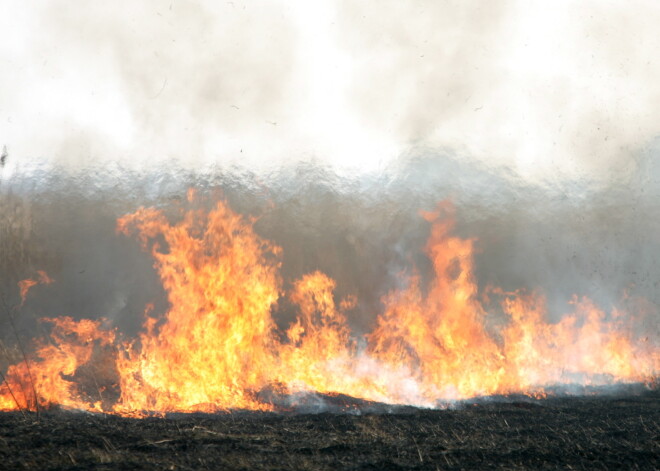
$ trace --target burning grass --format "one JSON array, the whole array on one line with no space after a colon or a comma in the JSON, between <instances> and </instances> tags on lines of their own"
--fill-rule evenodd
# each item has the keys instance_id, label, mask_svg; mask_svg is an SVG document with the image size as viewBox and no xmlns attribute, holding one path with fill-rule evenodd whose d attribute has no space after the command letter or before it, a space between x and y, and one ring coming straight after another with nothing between
<instances>
[{"instance_id":1,"label":"burning grass","mask_svg":"<svg viewBox=\"0 0 660 471\"><path fill-rule=\"evenodd\" d=\"M220 201L209 210L190 197L190 207L172 219L159 209L141 209L118 220L118 233L137 238L150 254L168 297L168 309L157 313L147 306L142 331L135 337L124 336L110 321L63 317L41 319L50 334L29 344L22 343L13 322L22 307L5 305L3 319L13 332L17 344L1 346L0 423L0 466L9 469L408 469L657 469L660 465L660 395L657 384L660 361L657 332L638 327L658 314L641 309L605 311L587 298L575 296L571 312L553 322L548 319L545 301L539 294L479 288L474 275L474 240L454 235L454 207L442 202L435 212L423 214L431 231L425 251L433 274L424 278L414 268L401 275L401 285L382 298L382 309L367 335L352 332L350 318L358 299L334 294L338 281L318 270L292 280L282 280L282 249L254 232L254 220L241 216ZM272 315L283 298L296 315L287 326L278 326ZM39 275L18 284L21 299L40 284L51 283L49 275L35 271ZM621 387L617 397L600 394L607 390L590 387L606 384Z\"/></svg>"},{"instance_id":2,"label":"burning grass","mask_svg":"<svg viewBox=\"0 0 660 471\"><path fill-rule=\"evenodd\" d=\"M43 318L42 322L51 326L49 338L35 341L34 352L8 368L0 388L0 410L36 410L53 406L129 416L183 412L215 412L238 409L269 411L276 406L262 395L267 390L285 397L310 391L325 394L340 394L382 403L436 407L445 401L498 394L543 395L548 387L578 382L591 385L655 381L660 370L657 332L649 336L635 328L649 312L605 311L586 298L574 297L573 310L557 322L549 322L543 296L490 288L481 293L474 275L474 241L454 235L454 206L445 201L434 212L422 213L431 230L425 250L435 275L424 282L417 273L402 275L402 287L387 294L382 300L383 310L369 334L359 336L351 331L349 317L357 301L353 296L336 299L336 281L318 270L286 283L281 277L282 249L254 232L254 221L233 212L225 202L217 202L210 210L198 205L191 191L188 208L172 221L158 208L142 208L119 219L117 232L137 238L150 254L168 297L169 307L166 313L154 313L147 307L142 332L135 338L126 338L104 319ZM288 328L278 329L271 312L282 298L288 299L298 315ZM19 282L20 294L23 301L32 287L53 282L45 272L38 272L38 278ZM498 310L505 320L494 327L488 321Z\"/></svg>"},{"instance_id":3,"label":"burning grass","mask_svg":"<svg viewBox=\"0 0 660 471\"><path fill-rule=\"evenodd\" d=\"M351 407L352 413L323 413L317 414L254 412L223 413L210 415L178 414L163 418L132 419L96 414L49 411L37 418L33 413L26 418L16 412L0 413L0 462L4 469L169 469L187 470L220 469L265 470L321 469L388 470L531 469L658 469L660 465L660 393L656 390L630 396L559 397L537 400L510 397L497 400L466 401L454 409L440 410L400 408L394 413L375 412L374 405L369 413Z\"/></svg>"}]
</instances>

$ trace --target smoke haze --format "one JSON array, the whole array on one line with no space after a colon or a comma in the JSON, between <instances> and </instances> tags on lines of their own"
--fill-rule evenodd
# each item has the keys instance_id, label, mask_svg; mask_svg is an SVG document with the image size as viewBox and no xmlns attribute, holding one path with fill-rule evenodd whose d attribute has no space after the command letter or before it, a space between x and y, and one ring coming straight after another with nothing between
<instances>
[{"instance_id":1,"label":"smoke haze","mask_svg":"<svg viewBox=\"0 0 660 471\"><path fill-rule=\"evenodd\" d=\"M21 2L3 1L0 91L0 136L9 153L0 175L4 231L2 291L16 305L16 282L44 268L57 282L33 289L20 321L28 333L38 316L108 317L129 332L139 329L145 304L153 301L162 313L167 304L150 259L134 241L115 233L115 219L145 204L168 208L174 218L189 186L227 199L234 211L258 217L256 232L284 248L283 279L291 280L317 269L338 280L337 297L355 293L359 300L352 323L358 332L367 332L381 307L381 297L400 283L400 273L416 269L428 277L432 267L423 252L430 226L418 214L449 198L457 207L459 235L477 238L477 276L480 287L543 289L555 319L564 313L573 294L590 296L606 310L623 301L644 297L657 322L660 239L660 148L658 144L660 113L659 6L654 3L547 2L247 2L161 1L143 2ZM293 315L284 305L275 316L285 324Z\"/></svg>"},{"instance_id":2,"label":"smoke haze","mask_svg":"<svg viewBox=\"0 0 660 471\"><path fill-rule=\"evenodd\" d=\"M609 2L488 2L419 1L411 2L253 2L159 1L145 2L21 2L3 1L2 28L4 35L0 58L5 72L0 79L0 135L12 154L24 160L37 160L78 168L99 162L115 162L142 169L167 165L175 159L186 169L233 164L264 174L285 164L313 158L347 174L381 170L411 149L440 148L492 166L505 166L517 176L536 183L588 179L605 185L636 170L635 156L646 149L658 133L660 89L659 37L656 33L660 9L655 3L640 1L617 4Z\"/></svg>"},{"instance_id":3,"label":"smoke haze","mask_svg":"<svg viewBox=\"0 0 660 471\"><path fill-rule=\"evenodd\" d=\"M122 178L103 179L86 172L73 176L66 171L30 172L31 178L13 177L11 186L5 183L5 199L19 201L29 210L29 232L14 231L8 234L21 239L24 263L4 267L3 289L18 304L16 282L44 268L57 282L33 289L24 308L38 316L108 317L129 332L139 329L145 304L152 303L163 313L167 304L150 255L141 250L137 241L115 233L116 219L142 205L162 207L173 221L180 217L187 188L196 188L210 202L225 198L238 213L257 217L255 228L260 235L283 248L282 276L286 283L319 269L338 281L337 298L356 294L359 304L351 320L358 331L366 332L382 309L381 297L394 288L401 288L401 274L418 270L427 279L433 272L424 250L430 227L418 211L433 209L438 201L449 198L457 206L457 235L477 238L476 277L482 290L491 285L509 289L541 290L548 298L551 317L556 319L570 310L569 302L574 295L590 297L606 310L622 306L624 294L630 299L645 298L657 321L659 267L656 253L659 249L658 166L651 153L643 164L644 171L630 179L631 186L612 187L606 192L578 186L568 196L562 188L537 188L448 155L410 156L388 172L359 180L341 178L329 168L316 164L300 165L270 176L268 181L251 174L216 171L207 175L181 170L147 175L116 168ZM295 311L284 302L274 317L284 325L293 319Z\"/></svg>"}]
</instances>

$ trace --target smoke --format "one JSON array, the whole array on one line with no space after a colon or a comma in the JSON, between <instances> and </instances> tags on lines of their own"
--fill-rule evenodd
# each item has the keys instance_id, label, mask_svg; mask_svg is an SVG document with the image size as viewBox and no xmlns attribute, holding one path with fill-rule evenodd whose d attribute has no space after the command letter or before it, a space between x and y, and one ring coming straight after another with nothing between
<instances>
[{"instance_id":1,"label":"smoke","mask_svg":"<svg viewBox=\"0 0 660 471\"><path fill-rule=\"evenodd\" d=\"M11 298L16 282L44 268L56 282L31 291L19 323L29 333L36 316L108 317L128 333L138 330L145 304L152 302L160 313L167 304L150 259L134 241L114 233L116 218L145 204L168 208L174 217L188 187L220 193L237 212L257 216L256 232L283 247L282 276L289 281L317 269L338 280L337 297L354 294L359 300L351 321L357 333L368 331L381 308L381 297L401 283L400 273L415 269L428 278L432 268L423 251L430 227L417 213L450 198L457 206L457 233L477 239L476 274L480 287L543 289L555 319L564 313L573 294L590 296L604 308L641 295L655 311L660 304L658 281L660 171L657 140L660 115L659 6L649 2L608 3L464 2L417 1L411 2L158 1L148 2L7 2L0 23L6 39L0 46L0 136L9 153L0 175L3 216L21 214L3 234L6 253L21 255L3 264L2 291ZM275 316L284 325L295 315L284 302Z\"/></svg>"},{"instance_id":2,"label":"smoke","mask_svg":"<svg viewBox=\"0 0 660 471\"><path fill-rule=\"evenodd\" d=\"M360 111L370 120L378 120L407 140L444 146L489 162L504 163L523 176L534 179L593 178L615 179L635 166L630 156L658 135L657 116L653 105L659 96L660 65L653 52L660 43L653 29L660 10L646 1L623 5L599 2L583 2L578 6L568 2L492 2L488 5L459 2L359 2L347 13L343 46L353 52L359 69L353 95Z\"/></svg>"},{"instance_id":3,"label":"smoke","mask_svg":"<svg viewBox=\"0 0 660 471\"><path fill-rule=\"evenodd\" d=\"M140 4L60 1L44 3L6 2L1 26L6 39L0 47L0 60L6 73L0 77L0 135L12 154L24 159L54 162L75 169L97 162L118 162L135 169L169 166L174 160L187 169L236 164L264 175L288 163L316 159L346 174L382 170L411 149L428 148L441 149L494 166L507 166L514 174L533 182L594 180L604 187L636 171L635 154L641 153L659 133L660 63L657 58L660 41L656 33L660 7L651 2L637 1L619 5L609 2L493 2L416 1L412 2L292 2L275 1L244 2L168 1Z\"/></svg>"},{"instance_id":4,"label":"smoke","mask_svg":"<svg viewBox=\"0 0 660 471\"><path fill-rule=\"evenodd\" d=\"M358 303L350 318L355 333L370 332L376 316L384 310L380 300L388 291L402 287L402 275L416 270L427 280L434 274L424 249L431 228L418 211L433 209L438 201L450 199L457 207L457 235L476 239L476 277L482 291L494 285L510 291L518 289L539 290L547 296L551 318L558 319L572 308L568 305L574 295L590 297L605 310L615 307L636 311L642 308L657 314L660 272L656 255L659 249L658 234L658 148L640 156L640 169L626 184L606 190L577 186L568 194L565 186L540 187L447 154L411 155L383 173L348 180L319 163L287 167L265 179L254 174L220 169L207 175L172 167L170 172L140 174L119 168L104 175L86 169L78 175L56 167L40 174L37 170L16 174L4 185L3 198L21 200L29 210L29 231L17 231L15 236L25 242L23 263L4 267L3 292L19 295L15 283L43 268L56 282L32 289L25 306L26 330L35 317L69 315L79 318L107 317L129 334L139 330L145 305L155 303L155 312L164 312L168 304L149 255L141 250L137 241L115 233L116 219L142 205L162 207L173 221L180 217L187 188L196 188L209 204L224 198L236 212L256 217L255 231L283 248L282 277L286 284L318 269L337 280L336 299L355 294ZM281 327L290 324L297 312L283 298L274 315ZM645 307L638 303L639 298L647 299Z\"/></svg>"}]
</instances>

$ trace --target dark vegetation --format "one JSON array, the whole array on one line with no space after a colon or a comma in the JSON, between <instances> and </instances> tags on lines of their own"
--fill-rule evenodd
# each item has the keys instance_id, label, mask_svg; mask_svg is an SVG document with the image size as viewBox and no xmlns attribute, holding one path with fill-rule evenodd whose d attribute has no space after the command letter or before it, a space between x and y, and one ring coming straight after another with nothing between
<instances>
[{"instance_id":1,"label":"dark vegetation","mask_svg":"<svg viewBox=\"0 0 660 471\"><path fill-rule=\"evenodd\" d=\"M401 408L389 413L372 406L361 413L263 413L241 412L213 415L183 414L162 418L132 419L53 410L24 416L17 412L0 414L0 469L17 470L93 469L188 470L218 469L267 470L318 469L392 470L529 469L660 469L660 392L656 390L633 396L558 397L541 400L514 398L463 403L459 407L445 410L425 410Z\"/></svg>"}]
</instances>

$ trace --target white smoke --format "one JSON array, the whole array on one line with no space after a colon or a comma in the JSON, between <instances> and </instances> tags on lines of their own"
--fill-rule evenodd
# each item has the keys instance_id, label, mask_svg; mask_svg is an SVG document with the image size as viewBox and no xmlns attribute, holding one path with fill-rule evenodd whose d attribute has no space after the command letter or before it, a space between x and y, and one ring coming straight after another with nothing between
<instances>
[{"instance_id":1,"label":"white smoke","mask_svg":"<svg viewBox=\"0 0 660 471\"><path fill-rule=\"evenodd\" d=\"M380 308L380 296L394 285L399 272L412 266L430 271L423 249L428 229L416 212L448 197L458 205L460 235L479 238L478 280L508 289L541 287L560 315L573 293L589 295L606 308L631 287L658 306L658 197L660 190L657 140L660 124L660 36L656 34L660 7L653 2L518 2L412 1L312 2L268 1L32 2L2 1L0 56L0 148L6 144L9 154L0 172L1 191L35 191L34 225L35 245L54 255L33 262L57 278L62 312L88 316L98 310L132 320L147 302L162 295L147 257L137 265L135 251L117 255L133 242L115 239L114 220L123 213L185 193L186 186L222 187L237 212L266 213L256 228L285 249L284 275L290 280L317 268L342 281L339 294L359 294L364 331Z\"/></svg>"},{"instance_id":2,"label":"white smoke","mask_svg":"<svg viewBox=\"0 0 660 471\"><path fill-rule=\"evenodd\" d=\"M410 148L441 148L496 166L503 166L531 182L588 179L606 184L635 170L634 156L659 134L660 68L659 4L652 2L560 2L368 1L359 2L207 1L27 2L4 0L0 24L4 39L0 43L0 138L15 158L52 162L75 168L116 161L131 167L152 168L176 163L193 170L216 164L241 166L263 174L288 162L316 159L349 173L380 170Z\"/></svg>"}]
</instances>

